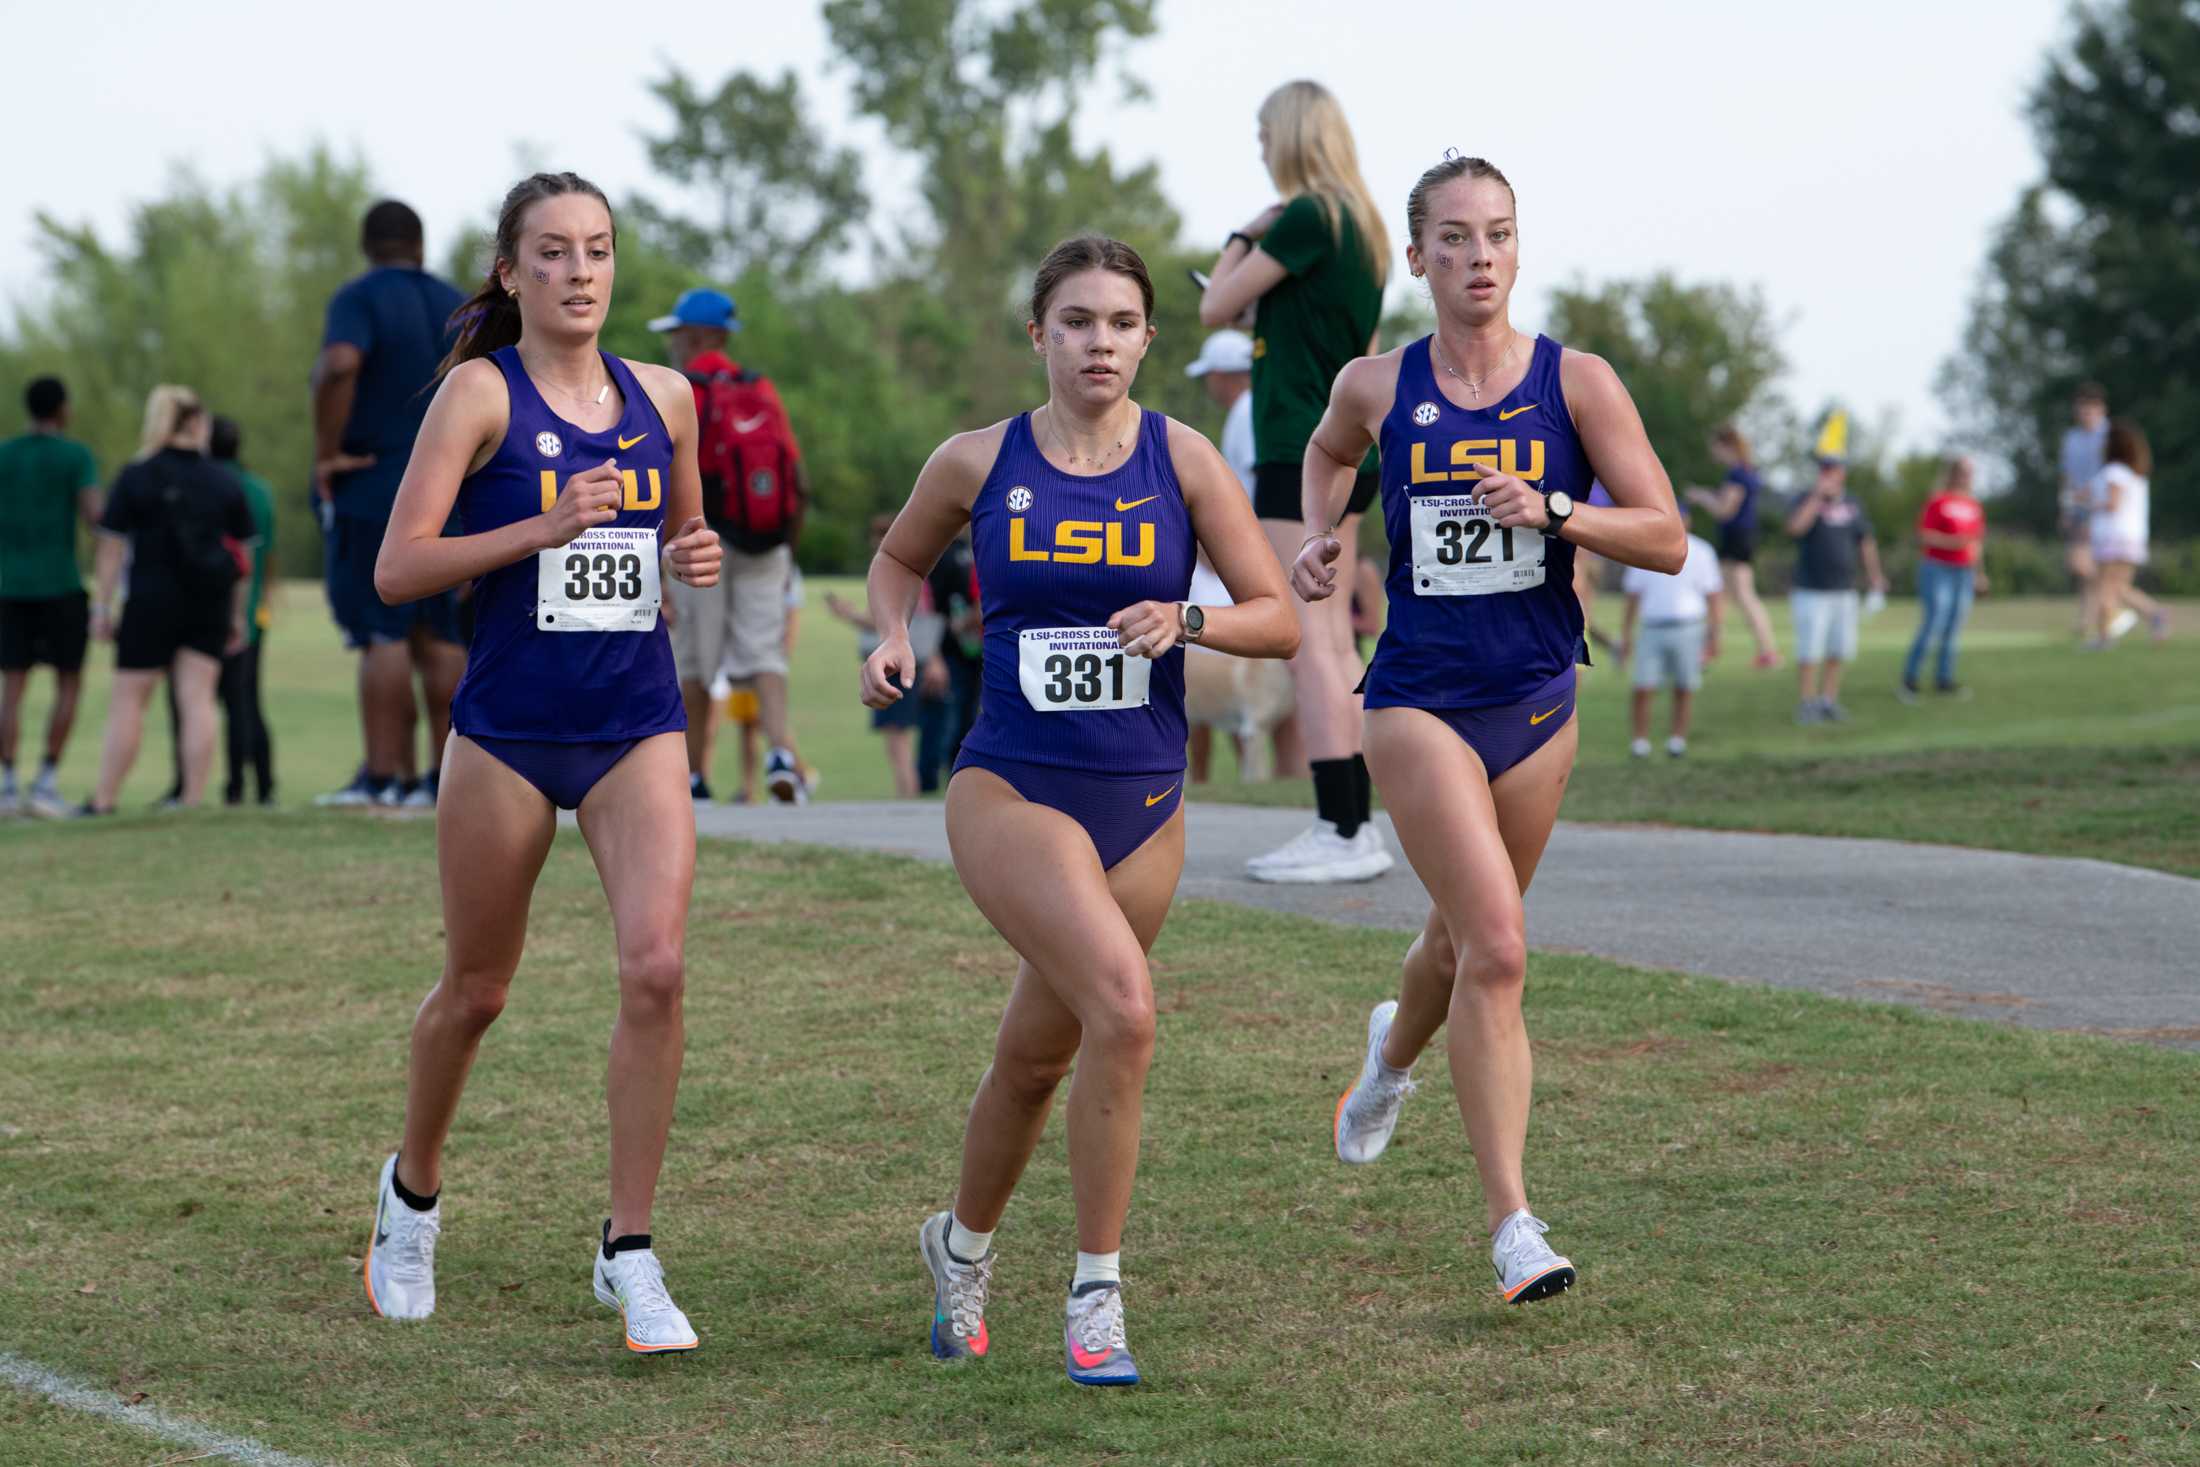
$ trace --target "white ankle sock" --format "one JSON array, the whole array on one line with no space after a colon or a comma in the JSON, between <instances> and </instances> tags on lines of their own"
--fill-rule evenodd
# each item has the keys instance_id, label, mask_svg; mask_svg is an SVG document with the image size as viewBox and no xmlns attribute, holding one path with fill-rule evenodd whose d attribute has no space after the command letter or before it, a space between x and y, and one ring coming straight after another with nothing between
<instances>
[{"instance_id":1,"label":"white ankle sock","mask_svg":"<svg viewBox=\"0 0 2200 1467\"><path fill-rule=\"evenodd\" d=\"M947 1246L950 1253L963 1262L973 1263L981 1260L991 1245L992 1232L979 1233L966 1228L951 1211Z\"/></svg>"},{"instance_id":2,"label":"white ankle sock","mask_svg":"<svg viewBox=\"0 0 2200 1467\"><path fill-rule=\"evenodd\" d=\"M1078 1252L1071 1288L1073 1293L1087 1283L1107 1283L1120 1284L1120 1250L1103 1254Z\"/></svg>"}]
</instances>

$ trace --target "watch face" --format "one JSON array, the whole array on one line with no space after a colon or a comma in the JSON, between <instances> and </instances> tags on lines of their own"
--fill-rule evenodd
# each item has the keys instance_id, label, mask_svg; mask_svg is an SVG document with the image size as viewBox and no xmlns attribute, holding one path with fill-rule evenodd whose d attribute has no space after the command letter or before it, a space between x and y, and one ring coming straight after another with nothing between
<instances>
[{"instance_id":1,"label":"watch face","mask_svg":"<svg viewBox=\"0 0 2200 1467\"><path fill-rule=\"evenodd\" d=\"M1203 609L1196 605L1186 605L1183 620L1188 633L1196 635L1203 631L1205 618Z\"/></svg>"},{"instance_id":2,"label":"watch face","mask_svg":"<svg viewBox=\"0 0 2200 1467\"><path fill-rule=\"evenodd\" d=\"M1554 517L1563 518L1570 516L1574 507L1571 497L1565 491L1555 491L1547 498L1548 510Z\"/></svg>"}]
</instances>

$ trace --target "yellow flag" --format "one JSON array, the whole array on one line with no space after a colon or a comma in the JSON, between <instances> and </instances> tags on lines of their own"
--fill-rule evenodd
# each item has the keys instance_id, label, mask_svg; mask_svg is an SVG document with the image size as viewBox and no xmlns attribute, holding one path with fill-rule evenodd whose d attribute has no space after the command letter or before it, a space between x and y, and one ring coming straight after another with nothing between
<instances>
[{"instance_id":1,"label":"yellow flag","mask_svg":"<svg viewBox=\"0 0 2200 1467\"><path fill-rule=\"evenodd\" d=\"M1835 408L1828 411L1821 422L1813 452L1816 459L1845 461L1847 455L1849 422L1846 410Z\"/></svg>"}]
</instances>

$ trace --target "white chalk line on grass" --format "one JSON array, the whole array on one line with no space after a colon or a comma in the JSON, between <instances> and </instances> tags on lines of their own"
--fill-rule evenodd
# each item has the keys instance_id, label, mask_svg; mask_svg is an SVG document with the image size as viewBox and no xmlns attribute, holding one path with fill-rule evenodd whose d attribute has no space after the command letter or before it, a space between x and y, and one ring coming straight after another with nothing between
<instances>
[{"instance_id":1,"label":"white chalk line on grass","mask_svg":"<svg viewBox=\"0 0 2200 1467\"><path fill-rule=\"evenodd\" d=\"M276 1450L248 1438L229 1435L142 1404L126 1404L109 1391L89 1387L12 1353L0 1349L0 1380L66 1408L114 1422L213 1456L256 1467L321 1467L320 1463Z\"/></svg>"}]
</instances>

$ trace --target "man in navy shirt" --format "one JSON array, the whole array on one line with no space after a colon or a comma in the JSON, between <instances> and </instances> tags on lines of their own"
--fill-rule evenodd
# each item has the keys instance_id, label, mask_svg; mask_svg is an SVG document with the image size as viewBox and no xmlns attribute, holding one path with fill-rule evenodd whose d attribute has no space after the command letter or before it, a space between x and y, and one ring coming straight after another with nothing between
<instances>
[{"instance_id":1,"label":"man in navy shirt","mask_svg":"<svg viewBox=\"0 0 2200 1467\"><path fill-rule=\"evenodd\" d=\"M451 699L466 665L459 601L454 591L395 607L383 605L373 585L374 566L400 481L433 393L436 369L451 345L450 317L463 301L459 290L425 271L423 229L417 213L400 202L385 199L366 212L361 245L371 268L336 292L328 307L323 347L312 376L316 448L314 482L327 543L326 576L330 607L351 648L361 653L359 696L366 758L352 784L317 801L329 805L432 804ZM426 779L415 780L413 678L417 670L428 714L431 738Z\"/></svg>"}]
</instances>

